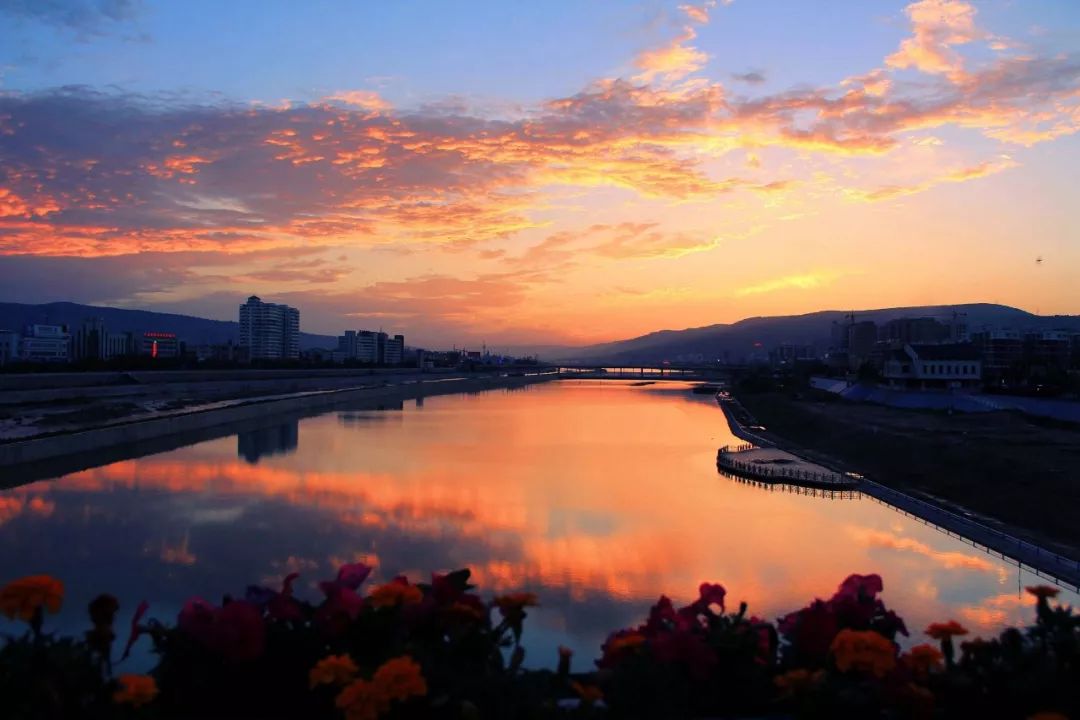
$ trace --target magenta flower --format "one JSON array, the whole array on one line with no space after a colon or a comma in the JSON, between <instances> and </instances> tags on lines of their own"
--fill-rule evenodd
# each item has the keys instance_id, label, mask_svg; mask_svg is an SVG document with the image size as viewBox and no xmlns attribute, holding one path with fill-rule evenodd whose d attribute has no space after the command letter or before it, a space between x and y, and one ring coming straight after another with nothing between
<instances>
[{"instance_id":1,"label":"magenta flower","mask_svg":"<svg viewBox=\"0 0 1080 720\"><path fill-rule=\"evenodd\" d=\"M717 604L723 613L725 610L725 602L726 590L722 585L709 583L705 582L700 585L698 605L703 610L707 609L710 605Z\"/></svg>"},{"instance_id":2,"label":"magenta flower","mask_svg":"<svg viewBox=\"0 0 1080 720\"><path fill-rule=\"evenodd\" d=\"M146 600L142 600L138 606L131 622L129 637L120 660L127 659L134 644L137 640L145 631L145 627L138 624L149 608L149 604Z\"/></svg>"}]
</instances>

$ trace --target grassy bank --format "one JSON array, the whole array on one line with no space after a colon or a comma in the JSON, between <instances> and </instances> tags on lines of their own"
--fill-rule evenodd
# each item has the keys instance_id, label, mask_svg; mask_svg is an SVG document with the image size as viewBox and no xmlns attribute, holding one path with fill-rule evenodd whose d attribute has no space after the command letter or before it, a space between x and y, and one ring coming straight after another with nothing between
<instances>
[{"instance_id":1,"label":"grassy bank","mask_svg":"<svg viewBox=\"0 0 1080 720\"><path fill-rule=\"evenodd\" d=\"M879 482L907 492L928 495L1008 524L1020 535L1074 557L1080 554L1080 428L1037 422L1014 413L952 414L906 410L838 401L799 399L777 392L754 393L740 392L737 399L768 429L768 434L798 446L803 455L844 469L864 473Z\"/></svg>"}]
</instances>

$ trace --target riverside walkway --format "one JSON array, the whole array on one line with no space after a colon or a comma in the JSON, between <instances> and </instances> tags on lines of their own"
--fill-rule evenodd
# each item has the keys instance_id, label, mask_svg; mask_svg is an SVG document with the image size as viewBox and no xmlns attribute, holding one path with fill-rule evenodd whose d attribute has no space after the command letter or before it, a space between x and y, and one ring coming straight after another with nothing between
<instances>
[{"instance_id":1,"label":"riverside walkway","mask_svg":"<svg viewBox=\"0 0 1080 720\"><path fill-rule=\"evenodd\" d=\"M726 446L719 448L717 459L718 467L734 474L767 483L777 483L820 488L851 489L858 487L858 479L828 469L808 462L797 456L772 447L758 447L749 444L734 447Z\"/></svg>"},{"instance_id":2,"label":"riverside walkway","mask_svg":"<svg viewBox=\"0 0 1080 720\"><path fill-rule=\"evenodd\" d=\"M860 493L903 514L976 548L1054 583L1080 592L1080 560L1067 557L1015 536L1005 530L994 527L973 515L966 515L883 485L860 475L857 486ZM718 397L718 402L728 421L731 431L736 437L758 446L779 450L801 458L805 451L773 435L760 425L736 399L729 397ZM829 463L819 459L821 466L828 467Z\"/></svg>"}]
</instances>

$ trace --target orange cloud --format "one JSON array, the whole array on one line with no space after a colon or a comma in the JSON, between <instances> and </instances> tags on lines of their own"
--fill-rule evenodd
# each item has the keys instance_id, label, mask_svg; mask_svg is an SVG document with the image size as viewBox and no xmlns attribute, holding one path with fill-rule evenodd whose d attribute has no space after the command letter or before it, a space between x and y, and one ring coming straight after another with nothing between
<instances>
[{"instance_id":1,"label":"orange cloud","mask_svg":"<svg viewBox=\"0 0 1080 720\"><path fill-rule=\"evenodd\" d=\"M976 8L963 0L920 0L907 6L905 10L912 24L913 37L903 40L899 50L886 58L885 63L892 68L914 68L926 73L947 75L955 81L964 80L963 59L952 47L986 37L975 25Z\"/></svg>"}]
</instances>

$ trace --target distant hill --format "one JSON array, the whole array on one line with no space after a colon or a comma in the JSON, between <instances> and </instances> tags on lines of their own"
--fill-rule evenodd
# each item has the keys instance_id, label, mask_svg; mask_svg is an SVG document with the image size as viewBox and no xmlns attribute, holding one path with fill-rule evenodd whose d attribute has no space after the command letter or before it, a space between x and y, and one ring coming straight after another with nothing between
<instances>
[{"instance_id":1,"label":"distant hill","mask_svg":"<svg viewBox=\"0 0 1080 720\"><path fill-rule=\"evenodd\" d=\"M625 362L656 362L700 354L709 359L723 358L726 352L733 359L741 358L753 352L757 343L766 350L784 343L815 346L824 351L830 342L832 322L843 322L849 311L818 311L803 315L748 318L734 323L679 330L665 330L626 340L589 346L567 351L561 359L566 360ZM1016 308L993 304L966 304L962 305L922 306L855 311L855 321L871 320L879 324L901 317L933 317L940 321L950 320L954 313L963 313L970 329L975 330L987 325L1027 329L1067 329L1080 331L1080 316L1038 316Z\"/></svg>"},{"instance_id":2,"label":"distant hill","mask_svg":"<svg viewBox=\"0 0 1080 720\"><path fill-rule=\"evenodd\" d=\"M37 305L13 303L0 303L0 329L17 330L28 324L47 324L68 325L73 329L79 326L87 317L101 317L109 331L119 332L138 331L158 331L174 333L182 340L191 344L218 344L230 341L237 342L239 338L239 322L214 320L177 314L86 305L67 302L56 302ZM337 339L330 336L301 333L300 340L301 349L337 347Z\"/></svg>"}]
</instances>

